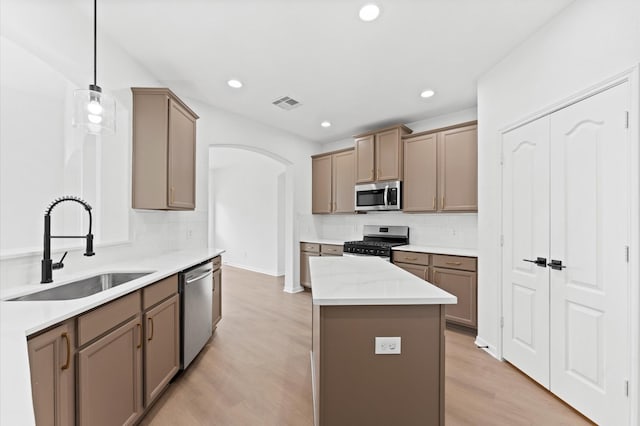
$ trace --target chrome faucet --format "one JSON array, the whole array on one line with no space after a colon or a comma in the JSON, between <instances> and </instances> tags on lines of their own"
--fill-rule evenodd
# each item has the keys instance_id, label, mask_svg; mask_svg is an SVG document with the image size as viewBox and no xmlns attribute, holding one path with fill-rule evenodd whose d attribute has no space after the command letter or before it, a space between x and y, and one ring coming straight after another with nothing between
<instances>
[{"instance_id":1,"label":"chrome faucet","mask_svg":"<svg viewBox=\"0 0 640 426\"><path fill-rule=\"evenodd\" d=\"M85 201L77 197L71 196L63 196L53 201L48 207L45 212L44 219L44 241L43 258L41 262L41 283L49 283L53 282L52 275L52 271L56 269L60 269L64 267L63 261L67 254L66 251L59 262L53 263L51 259L51 238L86 238L86 248L84 256L92 256L95 254L93 250L93 236L91 232L92 226L92 216L91 211L92 207ZM51 212L55 206L64 201L73 201L82 205L89 214L89 229L87 236L52 236L50 228Z\"/></svg>"}]
</instances>

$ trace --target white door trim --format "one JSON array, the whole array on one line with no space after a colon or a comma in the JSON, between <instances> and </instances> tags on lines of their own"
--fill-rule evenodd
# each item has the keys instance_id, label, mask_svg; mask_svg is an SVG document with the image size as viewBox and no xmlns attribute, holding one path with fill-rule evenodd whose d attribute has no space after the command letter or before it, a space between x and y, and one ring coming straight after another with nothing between
<instances>
[{"instance_id":1,"label":"white door trim","mask_svg":"<svg viewBox=\"0 0 640 426\"><path fill-rule=\"evenodd\" d=\"M630 98L629 124L631 145L630 149L631 153L629 160L630 174L629 197L631 209L630 238L630 253L629 266L630 270L629 309L630 314L629 339L631 345L629 389L630 407L630 425L640 424L640 267L640 190L640 130L640 64L625 71L540 110L532 113L500 129L498 136L500 143L500 159L499 163L502 167L502 154L504 150L504 134L512 130L578 102L589 97L625 82L629 82L630 90ZM500 251L499 272L499 280L498 299L500 315L496 324L499 338L497 348L491 348L495 352L491 354L499 359L503 360L503 331L500 320L503 316L503 248L501 244L501 237L504 233L502 212L504 199L503 189L504 179L501 166L499 191L500 207L500 230L497 236L497 245Z\"/></svg>"}]
</instances>

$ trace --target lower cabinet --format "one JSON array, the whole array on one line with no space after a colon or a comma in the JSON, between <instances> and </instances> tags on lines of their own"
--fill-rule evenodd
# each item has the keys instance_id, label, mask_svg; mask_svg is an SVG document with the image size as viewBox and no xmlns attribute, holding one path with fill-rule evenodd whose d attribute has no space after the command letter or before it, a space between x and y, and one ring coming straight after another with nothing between
<instances>
[{"instance_id":1,"label":"lower cabinet","mask_svg":"<svg viewBox=\"0 0 640 426\"><path fill-rule=\"evenodd\" d=\"M164 388L178 371L180 364L180 334L179 295L175 294L155 307L148 310L144 315L145 332L144 355L144 399L145 407L150 405L161 393Z\"/></svg>"},{"instance_id":2,"label":"lower cabinet","mask_svg":"<svg viewBox=\"0 0 640 426\"><path fill-rule=\"evenodd\" d=\"M431 283L456 296L458 300L457 304L445 305L445 318L448 323L460 325L471 328L477 328L477 259L473 257L457 256L401 251L393 251L393 264Z\"/></svg>"},{"instance_id":3,"label":"lower cabinet","mask_svg":"<svg viewBox=\"0 0 640 426\"><path fill-rule=\"evenodd\" d=\"M300 245L300 283L302 286L310 288L311 287L311 283L309 267L309 257L320 256L320 244L303 242Z\"/></svg>"},{"instance_id":4,"label":"lower cabinet","mask_svg":"<svg viewBox=\"0 0 640 426\"><path fill-rule=\"evenodd\" d=\"M129 425L137 423L148 407L162 392L179 369L180 331L180 309L177 274L162 280L84 313L42 333L28 338L28 347L34 409L37 425L90 425Z\"/></svg>"},{"instance_id":5,"label":"lower cabinet","mask_svg":"<svg viewBox=\"0 0 640 426\"><path fill-rule=\"evenodd\" d=\"M36 424L41 425L70 426L75 424L75 328L73 319L28 340L28 348L31 376L32 394Z\"/></svg>"},{"instance_id":6,"label":"lower cabinet","mask_svg":"<svg viewBox=\"0 0 640 426\"><path fill-rule=\"evenodd\" d=\"M212 322L214 329L218 323L221 319L222 315L222 272L220 267L218 264L218 268L219 269L214 269L213 275L213 307L212 312L213 318L213 322Z\"/></svg>"},{"instance_id":7,"label":"lower cabinet","mask_svg":"<svg viewBox=\"0 0 640 426\"><path fill-rule=\"evenodd\" d=\"M142 392L142 355L143 337L141 316L138 315L131 320L78 352L78 424L96 426L107 425L129 425L134 423L143 412Z\"/></svg>"},{"instance_id":8,"label":"lower cabinet","mask_svg":"<svg viewBox=\"0 0 640 426\"><path fill-rule=\"evenodd\" d=\"M325 244L302 242L300 244L300 284L305 287L310 288L312 286L310 277L309 262L309 257L322 256L343 256L343 246L338 244Z\"/></svg>"},{"instance_id":9,"label":"lower cabinet","mask_svg":"<svg viewBox=\"0 0 640 426\"><path fill-rule=\"evenodd\" d=\"M431 282L435 285L456 296L458 300L457 304L453 305L447 305L445 309L445 318L449 322L477 329L477 259L473 257L442 255L433 254L432 259Z\"/></svg>"}]
</instances>

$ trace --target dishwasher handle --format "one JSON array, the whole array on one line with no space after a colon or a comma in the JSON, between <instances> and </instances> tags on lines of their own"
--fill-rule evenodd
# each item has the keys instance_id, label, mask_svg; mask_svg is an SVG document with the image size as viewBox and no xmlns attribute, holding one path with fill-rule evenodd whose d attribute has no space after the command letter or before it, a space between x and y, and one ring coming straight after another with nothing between
<instances>
[{"instance_id":1,"label":"dishwasher handle","mask_svg":"<svg viewBox=\"0 0 640 426\"><path fill-rule=\"evenodd\" d=\"M208 276L212 275L213 270L211 269L208 270L202 274L194 278L188 279L186 280L185 284L187 285L200 280L207 277Z\"/></svg>"}]
</instances>

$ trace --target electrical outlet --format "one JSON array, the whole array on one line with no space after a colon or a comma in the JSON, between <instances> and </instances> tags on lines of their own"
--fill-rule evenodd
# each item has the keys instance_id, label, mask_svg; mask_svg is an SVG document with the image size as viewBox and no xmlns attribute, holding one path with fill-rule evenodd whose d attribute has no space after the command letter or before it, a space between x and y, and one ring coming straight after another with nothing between
<instances>
[{"instance_id":1,"label":"electrical outlet","mask_svg":"<svg viewBox=\"0 0 640 426\"><path fill-rule=\"evenodd\" d=\"M375 354L379 354L383 355L388 354L401 354L401 337L375 337Z\"/></svg>"},{"instance_id":2,"label":"electrical outlet","mask_svg":"<svg viewBox=\"0 0 640 426\"><path fill-rule=\"evenodd\" d=\"M189 229L186 232L186 239L188 240L192 239L193 235L193 230Z\"/></svg>"}]
</instances>

